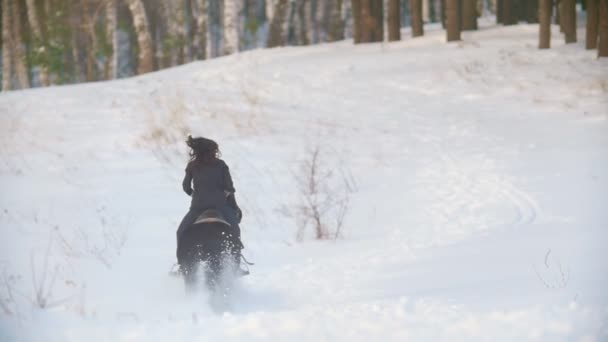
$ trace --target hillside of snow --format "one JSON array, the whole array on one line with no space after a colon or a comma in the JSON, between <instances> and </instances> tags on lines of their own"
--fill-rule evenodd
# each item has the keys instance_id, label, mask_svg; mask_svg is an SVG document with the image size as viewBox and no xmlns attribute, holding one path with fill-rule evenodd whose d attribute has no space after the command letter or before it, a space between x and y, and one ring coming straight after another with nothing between
<instances>
[{"instance_id":1,"label":"hillside of snow","mask_svg":"<svg viewBox=\"0 0 608 342\"><path fill-rule=\"evenodd\" d=\"M565 46L556 26L551 50L537 50L538 26L486 27L463 35L463 42L446 44L443 30L430 28L425 37L398 42L354 46L350 41L307 47L258 50L197 63L129 79L0 93L0 341L608 341L608 332L608 94L608 64L579 43ZM188 153L184 140L188 134L207 136L217 140L234 179L237 199L244 212L242 225L246 257L256 263L250 276L240 280L228 310L219 313L208 306L206 295L186 296L182 280L167 275L175 259L175 231L190 202L180 188ZM333 175L326 179L330 187L347 188L348 208L339 239L318 242L307 229L299 238L302 166L318 148L321 166Z\"/></svg>"}]
</instances>

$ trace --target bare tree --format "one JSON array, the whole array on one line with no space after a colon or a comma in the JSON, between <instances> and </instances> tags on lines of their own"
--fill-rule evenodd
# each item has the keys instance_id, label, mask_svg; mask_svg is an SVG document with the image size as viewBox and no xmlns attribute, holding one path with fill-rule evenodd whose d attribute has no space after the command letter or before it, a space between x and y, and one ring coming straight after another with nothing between
<instances>
[{"instance_id":1,"label":"bare tree","mask_svg":"<svg viewBox=\"0 0 608 342\"><path fill-rule=\"evenodd\" d=\"M14 51L14 60L16 76L20 86L20 88L30 88L29 73L26 64L25 50L22 32L21 11L21 1L14 1L12 7L12 33L13 39L12 43Z\"/></svg>"},{"instance_id":2,"label":"bare tree","mask_svg":"<svg viewBox=\"0 0 608 342\"><path fill-rule=\"evenodd\" d=\"M208 53L208 31L208 0L192 0L193 10L193 14L195 18L196 24L194 32L194 41L198 51L198 55L199 55L201 59L208 59L207 51Z\"/></svg>"},{"instance_id":3,"label":"bare tree","mask_svg":"<svg viewBox=\"0 0 608 342\"><path fill-rule=\"evenodd\" d=\"M361 43L361 31L362 27L361 16L361 0L352 0L351 7L352 7L353 23L353 39L355 44Z\"/></svg>"},{"instance_id":4,"label":"bare tree","mask_svg":"<svg viewBox=\"0 0 608 342\"><path fill-rule=\"evenodd\" d=\"M477 30L477 0L461 0L461 30Z\"/></svg>"},{"instance_id":5,"label":"bare tree","mask_svg":"<svg viewBox=\"0 0 608 342\"><path fill-rule=\"evenodd\" d=\"M11 22L11 0L3 0L2 3L2 79L2 90L6 91L11 89L12 81L12 52L13 50L12 45Z\"/></svg>"},{"instance_id":6,"label":"bare tree","mask_svg":"<svg viewBox=\"0 0 608 342\"><path fill-rule=\"evenodd\" d=\"M540 0L539 9L539 17L540 21L539 30L539 49L549 49L551 41L551 22L552 4L552 0Z\"/></svg>"},{"instance_id":7,"label":"bare tree","mask_svg":"<svg viewBox=\"0 0 608 342\"><path fill-rule=\"evenodd\" d=\"M599 12L599 0L586 0L587 10L586 40L586 49L593 49L597 48L598 36Z\"/></svg>"},{"instance_id":8,"label":"bare tree","mask_svg":"<svg viewBox=\"0 0 608 342\"><path fill-rule=\"evenodd\" d=\"M526 15L526 19L528 23L538 23L539 21L539 0L527 0L526 2L525 0L526 8L525 6Z\"/></svg>"},{"instance_id":9,"label":"bare tree","mask_svg":"<svg viewBox=\"0 0 608 342\"><path fill-rule=\"evenodd\" d=\"M300 202L298 206L298 229L297 236L300 241L306 229L313 228L315 239L319 240L336 239L340 237L349 206L349 196L354 190L353 182L349 181L341 171L342 179L337 177L335 168L330 168L322 156L321 150L318 146L309 151L308 159L303 162L300 172L296 175L300 192Z\"/></svg>"},{"instance_id":10,"label":"bare tree","mask_svg":"<svg viewBox=\"0 0 608 342\"><path fill-rule=\"evenodd\" d=\"M359 30L360 42L365 43L383 41L383 5L381 0L360 0L359 7L360 5L360 23Z\"/></svg>"},{"instance_id":11,"label":"bare tree","mask_svg":"<svg viewBox=\"0 0 608 342\"><path fill-rule=\"evenodd\" d=\"M518 18L516 10L515 3L518 0L501 0L501 5L502 3L501 9L502 9L501 13L502 21L503 25L513 25L517 24L518 20Z\"/></svg>"},{"instance_id":12,"label":"bare tree","mask_svg":"<svg viewBox=\"0 0 608 342\"><path fill-rule=\"evenodd\" d=\"M270 47L275 47L284 45L285 40L285 36L284 27L287 16L288 5L287 0L279 0L276 4L275 9L271 12L273 13L269 31L267 46Z\"/></svg>"},{"instance_id":13,"label":"bare tree","mask_svg":"<svg viewBox=\"0 0 608 342\"><path fill-rule=\"evenodd\" d=\"M453 41L457 41L461 39L460 34L460 21L459 0L446 0L446 16L447 38L447 42Z\"/></svg>"},{"instance_id":14,"label":"bare tree","mask_svg":"<svg viewBox=\"0 0 608 342\"><path fill-rule=\"evenodd\" d=\"M137 37L137 41L139 50L138 63L138 73L141 74L153 71L154 69L154 65L152 44L147 15L142 0L126 0L133 18L133 23Z\"/></svg>"},{"instance_id":15,"label":"bare tree","mask_svg":"<svg viewBox=\"0 0 608 342\"><path fill-rule=\"evenodd\" d=\"M401 27L401 22L400 18L401 14L401 8L399 0L389 0L388 3L387 13L388 29L388 41L397 41L401 39L400 31Z\"/></svg>"},{"instance_id":16,"label":"bare tree","mask_svg":"<svg viewBox=\"0 0 608 342\"><path fill-rule=\"evenodd\" d=\"M598 57L608 57L608 0L600 0L599 3L599 18L600 16L599 33Z\"/></svg>"},{"instance_id":17,"label":"bare tree","mask_svg":"<svg viewBox=\"0 0 608 342\"><path fill-rule=\"evenodd\" d=\"M562 25L565 36L565 43L573 43L577 41L576 32L576 4L575 0L561 0L562 7L560 12Z\"/></svg>"},{"instance_id":18,"label":"bare tree","mask_svg":"<svg viewBox=\"0 0 608 342\"><path fill-rule=\"evenodd\" d=\"M224 53L226 55L235 53L239 51L238 19L239 5L239 0L224 0L224 31L223 29L224 37Z\"/></svg>"},{"instance_id":19,"label":"bare tree","mask_svg":"<svg viewBox=\"0 0 608 342\"><path fill-rule=\"evenodd\" d=\"M114 79L118 78L118 58L119 54L118 35L118 21L117 0L106 0L105 8L106 14L106 35L111 47L111 55L108 57L106 67L106 79Z\"/></svg>"},{"instance_id":20,"label":"bare tree","mask_svg":"<svg viewBox=\"0 0 608 342\"><path fill-rule=\"evenodd\" d=\"M412 36L414 37L423 36L424 32L423 24L422 11L422 5L421 0L410 0L411 17L412 25Z\"/></svg>"},{"instance_id":21,"label":"bare tree","mask_svg":"<svg viewBox=\"0 0 608 342\"><path fill-rule=\"evenodd\" d=\"M310 34L309 36L310 28L310 9L310 0L300 0L296 2L297 9L296 7L298 22L298 44L303 45L310 45Z\"/></svg>"},{"instance_id":22,"label":"bare tree","mask_svg":"<svg viewBox=\"0 0 608 342\"><path fill-rule=\"evenodd\" d=\"M28 20L35 44L36 48L39 48L42 54L46 55L47 51L44 43L45 41L42 31L39 19L40 17L37 12L36 1L34 0L26 0ZM49 71L46 58L43 58L43 62L40 66L40 82L43 86L47 86L50 84Z\"/></svg>"},{"instance_id":23,"label":"bare tree","mask_svg":"<svg viewBox=\"0 0 608 342\"><path fill-rule=\"evenodd\" d=\"M344 21L342 17L342 12L343 0L335 0L328 3L331 7L330 7L329 23L329 36L328 34L329 41L336 41L344 39Z\"/></svg>"}]
</instances>

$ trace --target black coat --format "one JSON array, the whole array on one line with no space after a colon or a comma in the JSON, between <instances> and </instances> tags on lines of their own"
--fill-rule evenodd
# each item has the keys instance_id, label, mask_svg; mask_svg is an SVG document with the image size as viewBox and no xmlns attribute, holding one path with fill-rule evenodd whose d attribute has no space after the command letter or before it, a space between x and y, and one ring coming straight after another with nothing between
<instances>
[{"instance_id":1,"label":"black coat","mask_svg":"<svg viewBox=\"0 0 608 342\"><path fill-rule=\"evenodd\" d=\"M182 184L184 192L192 196L191 204L191 208L199 210L209 208L215 208L221 210L224 206L228 205L237 211L240 220L241 214L234 195L235 190L228 166L222 159L215 159L214 161L208 162L192 161L187 164L185 176Z\"/></svg>"}]
</instances>

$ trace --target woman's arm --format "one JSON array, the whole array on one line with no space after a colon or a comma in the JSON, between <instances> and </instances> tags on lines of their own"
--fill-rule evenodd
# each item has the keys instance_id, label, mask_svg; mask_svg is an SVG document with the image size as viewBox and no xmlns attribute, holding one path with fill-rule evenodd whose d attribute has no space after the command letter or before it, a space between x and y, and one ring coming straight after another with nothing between
<instances>
[{"instance_id":1,"label":"woman's arm","mask_svg":"<svg viewBox=\"0 0 608 342\"><path fill-rule=\"evenodd\" d=\"M229 168L224 162L223 173L223 189L227 197L231 194L235 192L234 184L233 183L229 169Z\"/></svg>"},{"instance_id":2,"label":"woman's arm","mask_svg":"<svg viewBox=\"0 0 608 342\"><path fill-rule=\"evenodd\" d=\"M183 191L190 196L192 195L193 191L192 186L191 188L192 178L192 172L190 166L189 164L185 171L185 176L182 183Z\"/></svg>"}]
</instances>

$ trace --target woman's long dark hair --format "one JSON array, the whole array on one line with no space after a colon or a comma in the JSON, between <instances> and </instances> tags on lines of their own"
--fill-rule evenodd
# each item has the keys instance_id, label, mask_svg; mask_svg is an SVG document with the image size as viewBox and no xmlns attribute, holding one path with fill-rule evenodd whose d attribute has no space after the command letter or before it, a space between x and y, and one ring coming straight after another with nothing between
<instances>
[{"instance_id":1,"label":"woman's long dark hair","mask_svg":"<svg viewBox=\"0 0 608 342\"><path fill-rule=\"evenodd\" d=\"M189 135L186 144L191 148L190 155L190 161L197 161L205 163L211 162L220 157L220 153L218 144L213 140L201 137L193 138Z\"/></svg>"}]
</instances>

